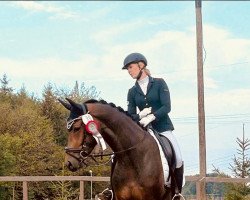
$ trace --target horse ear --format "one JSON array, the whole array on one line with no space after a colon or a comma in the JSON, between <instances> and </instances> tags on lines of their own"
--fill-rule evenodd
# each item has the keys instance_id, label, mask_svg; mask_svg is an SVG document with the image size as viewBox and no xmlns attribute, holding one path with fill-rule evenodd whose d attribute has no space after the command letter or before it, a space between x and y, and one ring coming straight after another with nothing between
<instances>
[{"instance_id":1,"label":"horse ear","mask_svg":"<svg viewBox=\"0 0 250 200\"><path fill-rule=\"evenodd\" d=\"M65 99L70 103L71 106L78 108L80 107L79 104L68 98Z\"/></svg>"},{"instance_id":2,"label":"horse ear","mask_svg":"<svg viewBox=\"0 0 250 200\"><path fill-rule=\"evenodd\" d=\"M61 99L58 99L58 100L66 109L71 110L71 105L68 103L67 103Z\"/></svg>"}]
</instances>

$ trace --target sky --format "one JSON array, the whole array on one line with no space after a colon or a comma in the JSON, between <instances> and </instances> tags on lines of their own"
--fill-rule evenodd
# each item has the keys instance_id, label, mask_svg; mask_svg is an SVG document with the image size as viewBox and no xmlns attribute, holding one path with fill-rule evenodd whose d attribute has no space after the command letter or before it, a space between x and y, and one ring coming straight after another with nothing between
<instances>
[{"instance_id":1,"label":"sky","mask_svg":"<svg viewBox=\"0 0 250 200\"><path fill-rule=\"evenodd\" d=\"M175 133L180 145L185 163L185 172L187 176L199 173L199 148L197 88L196 39L196 26L195 5L194 1L0 1L0 77L6 74L10 81L10 85L17 92L24 86L29 93L33 93L40 98L45 86L50 83L62 88L72 88L76 82L83 83L87 86L95 86L101 98L127 109L127 90L133 86L135 82L128 74L126 70L121 70L124 58L130 53L137 52L144 54L148 61L148 65L153 77L161 77L167 82L171 95L172 109L170 115L175 127ZM204 91L205 95L207 171L212 172L215 167L231 175L229 164L237 153L236 137L242 138L244 122L246 137L250 138L250 67L250 14L250 1L203 1L202 10L204 58Z\"/></svg>"}]
</instances>

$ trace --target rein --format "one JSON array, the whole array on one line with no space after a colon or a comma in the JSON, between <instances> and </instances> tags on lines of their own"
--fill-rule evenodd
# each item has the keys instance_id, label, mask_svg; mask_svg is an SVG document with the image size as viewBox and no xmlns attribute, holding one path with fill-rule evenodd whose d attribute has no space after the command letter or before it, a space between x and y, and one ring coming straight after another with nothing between
<instances>
[{"instance_id":1,"label":"rein","mask_svg":"<svg viewBox=\"0 0 250 200\"><path fill-rule=\"evenodd\" d=\"M144 134L142 139L136 144L132 146L127 149L122 150L111 153L103 154L89 154L95 157L108 156L110 156L124 153L125 152L135 149L136 149L137 146L142 142L143 142L143 141L145 138L146 134Z\"/></svg>"}]
</instances>

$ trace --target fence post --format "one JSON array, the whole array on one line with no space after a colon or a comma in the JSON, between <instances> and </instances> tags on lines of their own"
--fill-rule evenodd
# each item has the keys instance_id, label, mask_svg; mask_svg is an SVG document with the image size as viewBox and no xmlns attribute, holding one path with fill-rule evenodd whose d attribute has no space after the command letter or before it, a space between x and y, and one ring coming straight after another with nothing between
<instances>
[{"instance_id":1,"label":"fence post","mask_svg":"<svg viewBox=\"0 0 250 200\"><path fill-rule=\"evenodd\" d=\"M23 181L23 200L28 200L28 182L27 181Z\"/></svg>"},{"instance_id":2,"label":"fence post","mask_svg":"<svg viewBox=\"0 0 250 200\"><path fill-rule=\"evenodd\" d=\"M80 191L79 200L84 200L84 181L80 181Z\"/></svg>"}]
</instances>

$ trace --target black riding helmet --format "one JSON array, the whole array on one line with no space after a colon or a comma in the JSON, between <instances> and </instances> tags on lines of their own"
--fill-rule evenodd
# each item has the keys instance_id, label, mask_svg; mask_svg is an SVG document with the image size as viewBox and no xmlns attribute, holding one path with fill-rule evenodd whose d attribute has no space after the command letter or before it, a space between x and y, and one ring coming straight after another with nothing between
<instances>
[{"instance_id":1,"label":"black riding helmet","mask_svg":"<svg viewBox=\"0 0 250 200\"><path fill-rule=\"evenodd\" d=\"M141 61L145 64L146 67L147 65L147 61L144 55L143 55L139 53L132 53L128 55L124 60L123 66L122 69L127 69L128 65L132 63L137 63Z\"/></svg>"}]
</instances>

